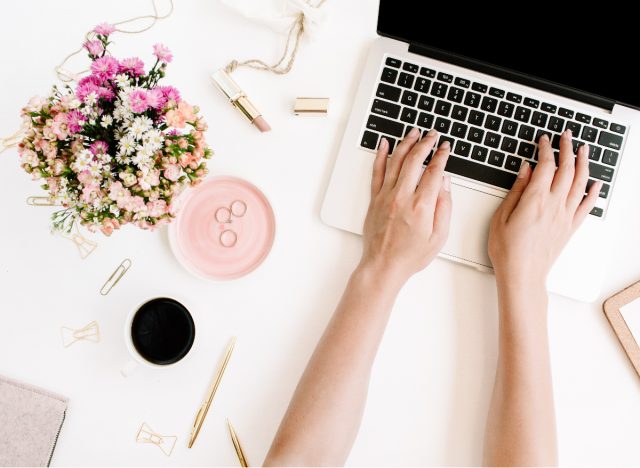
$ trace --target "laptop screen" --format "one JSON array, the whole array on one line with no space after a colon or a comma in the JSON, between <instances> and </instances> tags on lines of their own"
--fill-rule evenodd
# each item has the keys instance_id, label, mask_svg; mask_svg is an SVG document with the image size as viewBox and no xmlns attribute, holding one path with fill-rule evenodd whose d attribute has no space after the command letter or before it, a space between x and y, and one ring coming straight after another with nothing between
<instances>
[{"instance_id":1,"label":"laptop screen","mask_svg":"<svg viewBox=\"0 0 640 468\"><path fill-rule=\"evenodd\" d=\"M424 7L417 6L423 3L407 0L380 0L378 34L414 43L418 43L553 82L640 108L640 75L637 71L640 60L630 31L637 31L636 20L629 10L615 3L603 8L588 7L586 3L573 4L570 12L567 7L558 8L558 2L541 1L530 4L536 8L525 10L524 4L515 3L504 6L482 2L466 2L455 4L444 2L430 2Z\"/></svg>"}]
</instances>

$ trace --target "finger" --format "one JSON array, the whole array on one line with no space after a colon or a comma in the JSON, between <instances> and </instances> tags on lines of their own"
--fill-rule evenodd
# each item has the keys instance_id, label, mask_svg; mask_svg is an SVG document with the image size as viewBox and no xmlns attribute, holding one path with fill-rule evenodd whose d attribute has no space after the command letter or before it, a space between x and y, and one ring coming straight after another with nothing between
<instances>
[{"instance_id":1,"label":"finger","mask_svg":"<svg viewBox=\"0 0 640 468\"><path fill-rule=\"evenodd\" d=\"M429 153L433 148L436 143L438 133L432 128L421 141L414 146L406 157L400 172L396 186L403 190L414 192L419 182L424 162Z\"/></svg>"},{"instance_id":2,"label":"finger","mask_svg":"<svg viewBox=\"0 0 640 468\"><path fill-rule=\"evenodd\" d=\"M576 160L575 174L567 199L567 206L570 211L574 213L581 201L582 201L589 178L589 169L587 145L583 145L579 148Z\"/></svg>"},{"instance_id":3,"label":"finger","mask_svg":"<svg viewBox=\"0 0 640 468\"><path fill-rule=\"evenodd\" d=\"M434 213L432 235L442 246L448 237L452 208L452 202L450 190L451 183L449 175L444 175L442 179L440 191L437 198Z\"/></svg>"},{"instance_id":4,"label":"finger","mask_svg":"<svg viewBox=\"0 0 640 468\"><path fill-rule=\"evenodd\" d=\"M500 207L504 217L503 219L507 219L511 214L518 204L523 193L529 184L532 172L529 164L526 160L521 166L516 179L511 189L504 199Z\"/></svg>"},{"instance_id":5,"label":"finger","mask_svg":"<svg viewBox=\"0 0 640 468\"><path fill-rule=\"evenodd\" d=\"M538 157L539 161L534 172L531 177L530 186L539 190L548 191L550 187L556 169L555 165L555 161L551 144L547 135L543 134L540 138L538 144Z\"/></svg>"},{"instance_id":6,"label":"finger","mask_svg":"<svg viewBox=\"0 0 640 468\"><path fill-rule=\"evenodd\" d=\"M435 200L441 188L444 171L450 152L450 145L449 141L444 141L435 152L429 163L425 169L421 177L416 192L422 197L427 197Z\"/></svg>"},{"instance_id":7,"label":"finger","mask_svg":"<svg viewBox=\"0 0 640 468\"><path fill-rule=\"evenodd\" d=\"M371 188L371 195L372 197L378 194L383 184L385 175L389 144L387 139L383 137L380 142L373 165Z\"/></svg>"},{"instance_id":8,"label":"finger","mask_svg":"<svg viewBox=\"0 0 640 468\"><path fill-rule=\"evenodd\" d=\"M598 181L592 185L587 195L578 206L573 219L573 229L576 230L582 223L586 217L594 207L598 198L600 190L602 186L602 181Z\"/></svg>"},{"instance_id":9,"label":"finger","mask_svg":"<svg viewBox=\"0 0 640 468\"><path fill-rule=\"evenodd\" d=\"M406 156L417 141L420 134L419 130L414 127L396 147L393 152L390 160L387 165L385 179L383 185L391 187L395 186L397 179Z\"/></svg>"},{"instance_id":10,"label":"finger","mask_svg":"<svg viewBox=\"0 0 640 468\"><path fill-rule=\"evenodd\" d=\"M551 187L551 191L564 199L567 195L574 179L576 161L572 143L572 135L570 130L565 130L560 137L560 142L558 168L555 174Z\"/></svg>"}]
</instances>

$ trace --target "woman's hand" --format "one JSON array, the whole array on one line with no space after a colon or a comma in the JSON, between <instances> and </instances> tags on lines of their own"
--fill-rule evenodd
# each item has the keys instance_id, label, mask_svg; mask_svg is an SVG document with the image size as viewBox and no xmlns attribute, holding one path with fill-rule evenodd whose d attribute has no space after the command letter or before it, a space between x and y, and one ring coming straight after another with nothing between
<instances>
[{"instance_id":1,"label":"woman's hand","mask_svg":"<svg viewBox=\"0 0 640 468\"><path fill-rule=\"evenodd\" d=\"M567 130L561 135L560 144L559 164L556 170L553 150L547 136L543 135L539 142L539 163L533 173L528 163L524 163L512 188L492 219L489 237L489 254L498 280L517 284L544 285L547 275L556 259L572 235L595 205L602 183L598 182L592 185L587 196L584 196L589 174L587 145L580 146L576 160L573 152L571 131Z\"/></svg>"},{"instance_id":2,"label":"woman's hand","mask_svg":"<svg viewBox=\"0 0 640 468\"><path fill-rule=\"evenodd\" d=\"M387 162L389 143L383 138L374 163L371 190L371 200L364 226L364 248L361 266L372 266L399 283L404 283L411 275L427 266L441 249L447 238L451 211L450 178L443 174L450 150L449 142L444 142L438 149L423 173L422 168L425 159L436 143L438 134L432 129L422 140L418 141L420 133L415 127L399 144Z\"/></svg>"}]
</instances>

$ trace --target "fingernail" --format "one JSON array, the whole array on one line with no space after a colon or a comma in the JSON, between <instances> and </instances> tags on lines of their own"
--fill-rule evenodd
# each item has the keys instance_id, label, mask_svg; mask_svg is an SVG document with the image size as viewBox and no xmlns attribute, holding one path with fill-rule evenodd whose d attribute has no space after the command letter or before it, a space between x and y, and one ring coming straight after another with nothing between
<instances>
[{"instance_id":1,"label":"fingernail","mask_svg":"<svg viewBox=\"0 0 640 468\"><path fill-rule=\"evenodd\" d=\"M446 192L450 192L450 177L449 175L445 175L443 178L443 187Z\"/></svg>"},{"instance_id":2,"label":"fingernail","mask_svg":"<svg viewBox=\"0 0 640 468\"><path fill-rule=\"evenodd\" d=\"M549 138L547 134L546 133L542 135L540 139L548 142L549 140Z\"/></svg>"},{"instance_id":3,"label":"fingernail","mask_svg":"<svg viewBox=\"0 0 640 468\"><path fill-rule=\"evenodd\" d=\"M408 134L408 136L412 137L414 138L419 136L419 130L415 127L414 126Z\"/></svg>"},{"instance_id":4,"label":"fingernail","mask_svg":"<svg viewBox=\"0 0 640 468\"><path fill-rule=\"evenodd\" d=\"M387 139L383 137L380 142L379 149L380 149L384 150L388 148L388 141Z\"/></svg>"},{"instance_id":5,"label":"fingernail","mask_svg":"<svg viewBox=\"0 0 640 468\"><path fill-rule=\"evenodd\" d=\"M450 149L450 142L447 140L446 140L442 142L440 146L441 149Z\"/></svg>"},{"instance_id":6,"label":"fingernail","mask_svg":"<svg viewBox=\"0 0 640 468\"><path fill-rule=\"evenodd\" d=\"M565 131L563 135L566 138L572 138L572 131L568 129L566 130Z\"/></svg>"},{"instance_id":7,"label":"fingernail","mask_svg":"<svg viewBox=\"0 0 640 468\"><path fill-rule=\"evenodd\" d=\"M587 144L582 144L584 145L580 146L579 150L583 152L583 154L587 154L589 150L589 145Z\"/></svg>"},{"instance_id":8,"label":"fingernail","mask_svg":"<svg viewBox=\"0 0 640 468\"><path fill-rule=\"evenodd\" d=\"M518 173L517 178L523 178L527 174L529 166L529 164L526 160L521 166Z\"/></svg>"},{"instance_id":9,"label":"fingernail","mask_svg":"<svg viewBox=\"0 0 640 468\"><path fill-rule=\"evenodd\" d=\"M437 131L435 129L431 129L427 132L427 136L435 136L437 135Z\"/></svg>"}]
</instances>

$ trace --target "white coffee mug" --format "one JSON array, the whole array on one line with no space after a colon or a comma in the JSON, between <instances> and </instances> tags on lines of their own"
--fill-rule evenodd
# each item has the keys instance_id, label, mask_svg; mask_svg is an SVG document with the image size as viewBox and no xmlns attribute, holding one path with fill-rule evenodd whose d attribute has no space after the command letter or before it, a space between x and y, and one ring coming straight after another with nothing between
<instances>
[{"instance_id":1,"label":"white coffee mug","mask_svg":"<svg viewBox=\"0 0 640 468\"><path fill-rule=\"evenodd\" d=\"M125 343L130 355L130 359L124 365L120 371L124 377L128 377L141 365L153 368L167 368L175 366L185 360L190 354L195 342L195 323L189 309L182 300L168 297L156 297L144 301L130 312L124 326L124 333ZM191 321L193 328L193 336L190 344L184 355L172 363L164 364L153 363L140 354L133 342L132 329L134 319L138 313L144 306L153 301L163 300L164 299L176 302L182 306L186 311Z\"/></svg>"}]
</instances>

